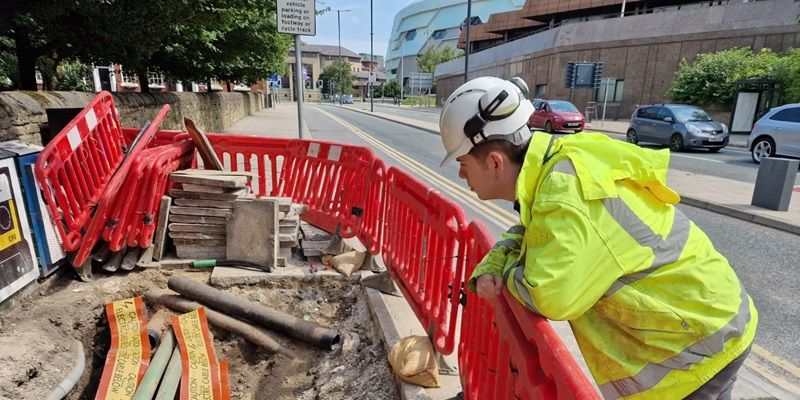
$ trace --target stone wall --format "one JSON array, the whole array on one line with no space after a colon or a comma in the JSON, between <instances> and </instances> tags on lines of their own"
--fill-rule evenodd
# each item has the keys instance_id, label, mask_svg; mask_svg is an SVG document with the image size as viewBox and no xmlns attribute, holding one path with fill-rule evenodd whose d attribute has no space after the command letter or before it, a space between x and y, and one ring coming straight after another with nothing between
<instances>
[{"instance_id":1,"label":"stone wall","mask_svg":"<svg viewBox=\"0 0 800 400\"><path fill-rule=\"evenodd\" d=\"M266 107L264 94L256 93L224 92L200 93L185 92L125 93L114 92L114 97L122 127L140 127L147 121L154 117L163 104L168 104L172 107L162 126L163 129L183 129L183 118L187 117L193 120L199 129L206 132L221 131L245 116ZM41 144L42 134L48 132L46 108L84 108L97 94L90 92L43 92L15 91L13 92L0 92L0 141L17 139L30 143Z\"/></svg>"}]
</instances>

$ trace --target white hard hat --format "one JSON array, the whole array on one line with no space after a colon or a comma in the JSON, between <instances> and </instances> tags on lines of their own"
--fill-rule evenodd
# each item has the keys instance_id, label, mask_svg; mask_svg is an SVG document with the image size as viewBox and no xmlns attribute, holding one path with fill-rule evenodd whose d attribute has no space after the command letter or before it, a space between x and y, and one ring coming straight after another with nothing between
<instances>
[{"instance_id":1,"label":"white hard hat","mask_svg":"<svg viewBox=\"0 0 800 400\"><path fill-rule=\"evenodd\" d=\"M454 91L445 102L439 121L440 134L447 154L441 163L441 167L456 158L466 154L477 144L489 140L506 140L520 146L531 138L531 134L526 122L535 109L528 98L528 87L522 79L517 77L506 80L493 77L481 77L469 81Z\"/></svg>"}]
</instances>

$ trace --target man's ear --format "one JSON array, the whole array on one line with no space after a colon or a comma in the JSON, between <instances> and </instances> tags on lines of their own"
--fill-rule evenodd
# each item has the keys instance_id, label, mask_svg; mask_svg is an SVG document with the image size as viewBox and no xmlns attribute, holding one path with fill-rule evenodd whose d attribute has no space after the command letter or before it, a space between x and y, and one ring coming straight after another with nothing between
<instances>
[{"instance_id":1,"label":"man's ear","mask_svg":"<svg viewBox=\"0 0 800 400\"><path fill-rule=\"evenodd\" d=\"M494 172L495 176L499 176L507 166L508 161L504 154L498 151L491 151L485 159L486 165Z\"/></svg>"}]
</instances>

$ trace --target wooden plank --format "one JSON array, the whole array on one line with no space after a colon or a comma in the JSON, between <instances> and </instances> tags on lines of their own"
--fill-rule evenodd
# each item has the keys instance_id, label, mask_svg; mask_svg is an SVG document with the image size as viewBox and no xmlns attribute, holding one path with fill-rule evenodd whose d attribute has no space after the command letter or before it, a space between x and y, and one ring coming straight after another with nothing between
<instances>
[{"instance_id":1,"label":"wooden plank","mask_svg":"<svg viewBox=\"0 0 800 400\"><path fill-rule=\"evenodd\" d=\"M214 176L218 177L235 176L243 176L250 180L258 174L252 171L241 171L219 170L202 169L198 168L193 169L189 169L179 170L174 172L169 176L176 175L181 175L204 176L209 177Z\"/></svg>"},{"instance_id":2,"label":"wooden plank","mask_svg":"<svg viewBox=\"0 0 800 400\"><path fill-rule=\"evenodd\" d=\"M223 187L211 186L196 184L182 183L182 189L186 191L198 192L203 193L229 193L242 191L246 191L246 186L243 185L235 187Z\"/></svg>"},{"instance_id":3,"label":"wooden plank","mask_svg":"<svg viewBox=\"0 0 800 400\"><path fill-rule=\"evenodd\" d=\"M208 233L216 233L218 232L223 233L226 231L226 227L223 225L211 225L197 224L175 223L169 223L169 232L185 232Z\"/></svg>"},{"instance_id":4,"label":"wooden plank","mask_svg":"<svg viewBox=\"0 0 800 400\"><path fill-rule=\"evenodd\" d=\"M278 241L273 238L278 230L278 205L274 200L260 199L254 200L244 199L234 201L234 212L227 226L228 241L227 246L227 259L249 261L267 267L273 268L277 267Z\"/></svg>"},{"instance_id":5,"label":"wooden plank","mask_svg":"<svg viewBox=\"0 0 800 400\"><path fill-rule=\"evenodd\" d=\"M188 118L184 118L184 123L190 136L192 141L197 149L203 161L204 168L212 170L222 170L223 166L213 149L205 134L198 130L192 120Z\"/></svg>"},{"instance_id":6,"label":"wooden plank","mask_svg":"<svg viewBox=\"0 0 800 400\"><path fill-rule=\"evenodd\" d=\"M172 206L170 210L171 215L193 215L197 216L220 217L225 218L232 214L232 209L208 208L196 207L192 207Z\"/></svg>"},{"instance_id":7,"label":"wooden plank","mask_svg":"<svg viewBox=\"0 0 800 400\"><path fill-rule=\"evenodd\" d=\"M200 199L179 199L174 199L174 205L178 206L191 207L213 208L226 209L233 209L233 201L206 200Z\"/></svg>"},{"instance_id":8,"label":"wooden plank","mask_svg":"<svg viewBox=\"0 0 800 400\"><path fill-rule=\"evenodd\" d=\"M175 223L189 223L198 224L221 225L225 225L227 222L227 218L223 217L200 216L198 215L189 215L173 214L169 216L169 221Z\"/></svg>"},{"instance_id":9,"label":"wooden plank","mask_svg":"<svg viewBox=\"0 0 800 400\"><path fill-rule=\"evenodd\" d=\"M226 193L208 193L187 191L179 189L174 189L170 190L169 195L176 198L196 199L213 200L231 201L239 198L243 198L249 194L249 188L245 188L234 192Z\"/></svg>"},{"instance_id":10,"label":"wooden plank","mask_svg":"<svg viewBox=\"0 0 800 400\"><path fill-rule=\"evenodd\" d=\"M159 209L159 214L156 228L153 239L153 260L162 260L166 246L166 237L168 216L169 216L171 210L172 198L168 196L162 196Z\"/></svg>"},{"instance_id":11,"label":"wooden plank","mask_svg":"<svg viewBox=\"0 0 800 400\"><path fill-rule=\"evenodd\" d=\"M168 236L174 240L177 239L220 239L224 240L226 237L226 233L210 233L188 232L169 232Z\"/></svg>"}]
</instances>

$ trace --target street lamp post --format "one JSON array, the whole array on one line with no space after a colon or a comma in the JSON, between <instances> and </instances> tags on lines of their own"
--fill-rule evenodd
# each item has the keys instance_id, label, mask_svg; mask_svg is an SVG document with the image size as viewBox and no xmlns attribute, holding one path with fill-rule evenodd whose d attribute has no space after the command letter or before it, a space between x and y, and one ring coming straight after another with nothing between
<instances>
[{"instance_id":1,"label":"street lamp post","mask_svg":"<svg viewBox=\"0 0 800 400\"><path fill-rule=\"evenodd\" d=\"M468 0L467 5L466 35L465 57L464 78L465 84L468 80L469 63L470 45L470 38L471 16L471 0Z\"/></svg>"},{"instance_id":2,"label":"street lamp post","mask_svg":"<svg viewBox=\"0 0 800 400\"><path fill-rule=\"evenodd\" d=\"M340 18L340 12L348 12L352 10L347 9L343 10L337 9L337 20L338 42L338 60L340 63L340 69L338 73L339 77L340 85L340 94L339 99L341 105L341 99L343 92L344 85L342 81L343 80L341 68L342 57L341 54L341 41Z\"/></svg>"},{"instance_id":3,"label":"street lamp post","mask_svg":"<svg viewBox=\"0 0 800 400\"><path fill-rule=\"evenodd\" d=\"M373 96L373 80L374 60L373 39L374 35L373 28L373 0L370 0L370 65L368 79L368 93L370 97L370 111L374 113Z\"/></svg>"}]
</instances>

